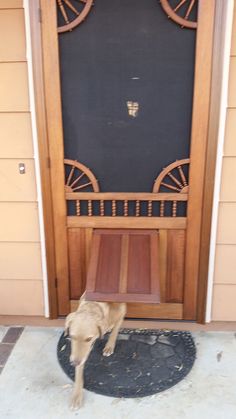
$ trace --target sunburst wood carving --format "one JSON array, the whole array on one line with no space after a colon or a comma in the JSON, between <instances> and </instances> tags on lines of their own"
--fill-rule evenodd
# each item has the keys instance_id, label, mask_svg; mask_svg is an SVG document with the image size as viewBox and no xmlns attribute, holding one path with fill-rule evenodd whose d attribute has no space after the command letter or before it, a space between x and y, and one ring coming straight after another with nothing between
<instances>
[{"instance_id":1,"label":"sunburst wood carving","mask_svg":"<svg viewBox=\"0 0 236 419\"><path fill-rule=\"evenodd\" d=\"M58 12L61 14L65 24L58 26L58 33L62 33L68 31L70 31L84 21L90 11L93 4L93 0L57 0Z\"/></svg>"},{"instance_id":2,"label":"sunburst wood carving","mask_svg":"<svg viewBox=\"0 0 236 419\"><path fill-rule=\"evenodd\" d=\"M165 168L163 170L157 178L154 183L153 190L154 193L162 192L168 190L172 192L187 193L188 191L188 179L183 169L184 166L189 165L190 159L182 159L175 162L169 165Z\"/></svg>"},{"instance_id":3,"label":"sunburst wood carving","mask_svg":"<svg viewBox=\"0 0 236 419\"><path fill-rule=\"evenodd\" d=\"M170 18L177 23L182 27L190 28L192 29L196 29L197 27L197 21L192 16L194 11L197 6L197 4L198 0L160 0L160 2L164 10L169 18Z\"/></svg>"},{"instance_id":4,"label":"sunburst wood carving","mask_svg":"<svg viewBox=\"0 0 236 419\"><path fill-rule=\"evenodd\" d=\"M64 160L66 176L65 183L65 189L66 193L75 192L99 192L99 186L97 181L95 177L91 171L84 165L74 160L66 159Z\"/></svg>"}]
</instances>

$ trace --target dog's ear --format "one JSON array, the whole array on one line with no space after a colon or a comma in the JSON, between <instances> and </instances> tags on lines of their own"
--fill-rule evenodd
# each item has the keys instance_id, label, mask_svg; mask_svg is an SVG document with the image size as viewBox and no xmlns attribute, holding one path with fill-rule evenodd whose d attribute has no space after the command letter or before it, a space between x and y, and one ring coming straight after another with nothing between
<instances>
[{"instance_id":1,"label":"dog's ear","mask_svg":"<svg viewBox=\"0 0 236 419\"><path fill-rule=\"evenodd\" d=\"M76 312L74 312L70 313L66 318L65 323L65 329L64 334L67 335L69 334L69 328L72 321L75 317Z\"/></svg>"}]
</instances>

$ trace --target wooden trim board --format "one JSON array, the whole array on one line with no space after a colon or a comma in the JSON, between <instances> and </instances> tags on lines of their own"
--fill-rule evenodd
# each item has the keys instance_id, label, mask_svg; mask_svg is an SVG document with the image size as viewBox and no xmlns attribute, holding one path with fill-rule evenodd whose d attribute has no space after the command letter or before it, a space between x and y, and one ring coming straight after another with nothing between
<instances>
[{"instance_id":1,"label":"wooden trim board","mask_svg":"<svg viewBox=\"0 0 236 419\"><path fill-rule=\"evenodd\" d=\"M191 139L190 163L189 182L189 196L187 216L186 247L184 302L184 319L188 320L192 320L196 319L197 309L197 295L198 289L199 267L200 242L202 218L203 192L206 163L206 153L208 138L208 127L210 108L212 62L215 9L215 0L199 0L198 5L198 24L196 46L195 71Z\"/></svg>"},{"instance_id":2,"label":"wooden trim board","mask_svg":"<svg viewBox=\"0 0 236 419\"><path fill-rule=\"evenodd\" d=\"M143 201L174 201L174 200L179 201L188 201L188 193L145 193L139 192L141 193L113 192L115 193L109 192L67 192L65 195L67 200L112 200L114 199L119 200L129 200L134 201L138 200Z\"/></svg>"},{"instance_id":3,"label":"wooden trim board","mask_svg":"<svg viewBox=\"0 0 236 419\"><path fill-rule=\"evenodd\" d=\"M186 227L187 221L185 217L123 217L91 216L67 216L67 227L79 227L102 228L108 228L119 229L126 228L149 229L185 229Z\"/></svg>"},{"instance_id":4,"label":"wooden trim board","mask_svg":"<svg viewBox=\"0 0 236 419\"><path fill-rule=\"evenodd\" d=\"M197 304L197 322L205 323L208 281L209 257L211 233L211 220L213 205L213 199L215 180L215 174L217 151L219 126L220 120L220 114L222 95L222 82L225 63L224 62L224 45L227 20L227 2L216 0L216 6L214 32L213 59L212 66L211 92L208 131L208 139L206 151L206 165L203 189L202 223L201 230L200 248L198 293Z\"/></svg>"},{"instance_id":5,"label":"wooden trim board","mask_svg":"<svg viewBox=\"0 0 236 419\"><path fill-rule=\"evenodd\" d=\"M42 38L43 58L44 80L46 109L47 127L49 147L52 199L53 203L55 247L57 279L58 307L58 314L63 315L69 313L69 280L67 235L66 222L66 204L64 190L64 153L63 136L60 83L57 21L56 0L41 0L42 20Z\"/></svg>"},{"instance_id":6,"label":"wooden trim board","mask_svg":"<svg viewBox=\"0 0 236 419\"><path fill-rule=\"evenodd\" d=\"M30 28L31 34L32 59L33 63L33 72L35 95L35 101L37 125L38 145L40 161L40 169L44 220L45 232L46 255L47 263L48 293L49 297L49 312L51 320L58 317L56 281L56 271L55 248L53 221L52 194L51 181L51 176L49 164L49 148L47 131L46 102L44 92L43 65L41 33L40 23L38 18L39 0L35 0L34 2L29 1Z\"/></svg>"},{"instance_id":7,"label":"wooden trim board","mask_svg":"<svg viewBox=\"0 0 236 419\"><path fill-rule=\"evenodd\" d=\"M126 306L128 307L126 318L136 318L143 319L141 318L158 319L174 319L181 320L183 317L183 304L172 304L167 303L157 304L144 304L140 305L139 303L130 303ZM78 300L70 300L70 311L76 311L78 307Z\"/></svg>"}]
</instances>

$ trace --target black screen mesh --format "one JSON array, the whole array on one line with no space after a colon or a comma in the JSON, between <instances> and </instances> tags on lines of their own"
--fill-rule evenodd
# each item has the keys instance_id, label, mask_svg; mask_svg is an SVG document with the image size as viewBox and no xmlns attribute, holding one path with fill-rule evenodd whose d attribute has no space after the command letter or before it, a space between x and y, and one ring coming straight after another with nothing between
<instances>
[{"instance_id":1,"label":"black screen mesh","mask_svg":"<svg viewBox=\"0 0 236 419\"><path fill-rule=\"evenodd\" d=\"M60 34L60 52L63 116L65 147L65 157L78 160L89 167L98 179L102 191L131 191L147 192L152 190L154 180L164 166L177 159L185 158L189 156L194 68L195 40L196 31L181 28L175 23L168 19L157 0L95 0L95 5L84 22L71 32ZM129 111L134 113L138 106L137 116L129 116Z\"/></svg>"}]
</instances>

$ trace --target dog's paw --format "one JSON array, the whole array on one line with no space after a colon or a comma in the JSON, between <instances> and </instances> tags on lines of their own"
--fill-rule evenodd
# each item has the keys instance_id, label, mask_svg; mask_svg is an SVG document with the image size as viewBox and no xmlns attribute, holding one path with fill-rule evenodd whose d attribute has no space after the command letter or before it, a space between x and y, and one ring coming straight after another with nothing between
<instances>
[{"instance_id":1,"label":"dog's paw","mask_svg":"<svg viewBox=\"0 0 236 419\"><path fill-rule=\"evenodd\" d=\"M103 350L103 356L107 356L107 357L113 354L114 352L114 347L112 346L106 345L104 349Z\"/></svg>"},{"instance_id":2,"label":"dog's paw","mask_svg":"<svg viewBox=\"0 0 236 419\"><path fill-rule=\"evenodd\" d=\"M75 411L76 410L77 410L82 406L83 402L83 395L81 394L75 393L77 394L73 394L70 405L71 410Z\"/></svg>"}]
</instances>

